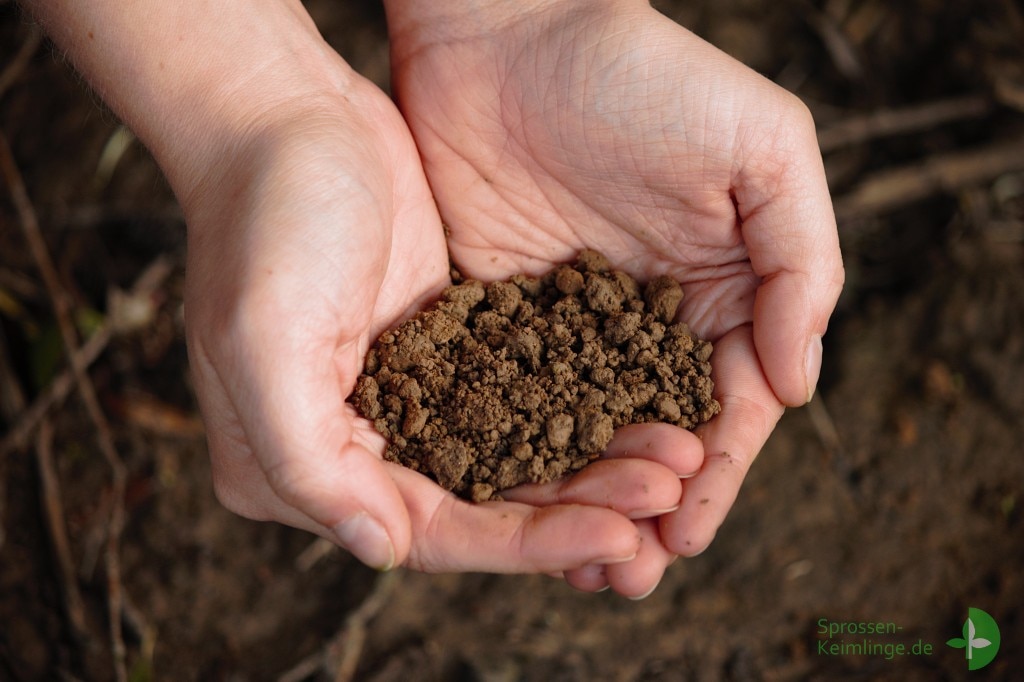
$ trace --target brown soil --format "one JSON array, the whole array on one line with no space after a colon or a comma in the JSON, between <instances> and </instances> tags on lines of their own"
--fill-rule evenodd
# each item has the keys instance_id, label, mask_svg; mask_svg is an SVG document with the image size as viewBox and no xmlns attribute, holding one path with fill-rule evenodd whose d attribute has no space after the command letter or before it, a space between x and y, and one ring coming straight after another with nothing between
<instances>
[{"instance_id":1,"label":"brown soil","mask_svg":"<svg viewBox=\"0 0 1024 682\"><path fill-rule=\"evenodd\" d=\"M612 268L602 254L583 251L574 266L561 265L540 278L517 276L506 282L483 283L472 280L447 288L436 305L382 335L370 351L353 398L357 407L389 441L385 457L433 477L442 487L477 501L492 499L502 490L524 483L548 482L585 467L605 450L616 428L628 424L665 421L690 430L720 412L718 402L712 397L711 344L694 337L686 324L676 321L676 311L684 295L679 284L667 277L655 278L643 288L627 274Z\"/></svg>"},{"instance_id":2,"label":"brown soil","mask_svg":"<svg viewBox=\"0 0 1024 682\"><path fill-rule=\"evenodd\" d=\"M1024 141L1024 54L1019 3L1005 1L657 0L658 8L807 101L820 127L848 136L824 155L837 207L848 283L825 340L825 362L812 405L787 412L759 456L714 543L700 556L675 562L654 594L642 601L579 593L547 576L427 575L400 570L389 594L380 592L382 576L298 530L240 519L216 502L188 371L181 304L185 230L181 214L150 157L134 144L107 175L97 173L98 160L117 126L56 53L43 46L0 98L0 128L9 139L72 305L81 313L111 314L108 289L128 286L156 255L171 259L177 269L154 299L156 313L148 325L116 338L89 369L129 476L121 553L126 662L133 680L335 680L339 656L355 651L355 679L369 681L500 681L1018 680L1024 660L1024 171L988 169L984 156L968 156L968 180L934 164L952 154L1018 146ZM68 533L71 580L82 593L77 626L62 587L64 570L51 545L34 443L0 459L0 680L113 680L104 552L113 480L79 398L53 405L54 455ZM35 401L60 365L50 304L24 243L5 183L0 184L0 438L22 418L10 401L13 386ZM356 69L386 86L387 52L380 2L307 1L326 38ZM902 629L875 641L933 646L929 656L822 655L819 619L893 623ZM961 633L968 606L987 610L1001 628L1001 650L988 668L968 674L963 652L944 644ZM29 25L12 2L0 2L0 73L27 38ZM862 183L897 166L905 171L887 179L886 199L905 198L902 208L857 208ZM919 113L887 132L876 113L910 106ZM947 102L968 96L987 105L952 121ZM893 190L898 180L915 180L911 194Z\"/></svg>"}]
</instances>

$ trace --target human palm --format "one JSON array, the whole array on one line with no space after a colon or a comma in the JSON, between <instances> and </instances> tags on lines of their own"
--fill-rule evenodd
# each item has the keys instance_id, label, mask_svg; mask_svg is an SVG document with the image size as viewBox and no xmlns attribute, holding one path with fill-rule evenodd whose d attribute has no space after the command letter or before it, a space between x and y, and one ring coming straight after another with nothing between
<instances>
[{"instance_id":1,"label":"human palm","mask_svg":"<svg viewBox=\"0 0 1024 682\"><path fill-rule=\"evenodd\" d=\"M190 350L200 399L207 422L216 487L226 506L248 517L279 520L329 536L336 525L361 509L380 519L403 505L393 483L378 462L380 445L365 420L357 420L345 401L359 374L365 353L375 336L448 283L448 265L439 222L400 119L358 82L367 93L359 104L376 114L354 117L323 104L259 131L254 144L223 160L216 176L184 201L190 228L187 307ZM330 491L353 488L380 491L368 499L341 499ZM408 546L408 529L395 542ZM379 566L388 559L365 557Z\"/></svg>"},{"instance_id":2,"label":"human palm","mask_svg":"<svg viewBox=\"0 0 1024 682\"><path fill-rule=\"evenodd\" d=\"M250 518L279 520L335 540L376 568L401 564L432 571L483 570L506 572L572 570L583 564L620 561L635 553L639 535L628 517L647 516L678 499L679 484L662 464L613 462L539 492L533 504L507 502L475 506L456 499L423 476L383 461L384 439L347 404L368 347L381 331L418 309L450 281L443 229L409 133L397 111L380 91L357 78L342 101L326 102L256 132L254 143L228 157L218 172L184 200L191 231L187 301L189 340L197 391L207 424L216 490L227 507ZM595 499L614 501L613 510L594 504ZM390 541L390 549L379 542L384 533Z\"/></svg>"},{"instance_id":3,"label":"human palm","mask_svg":"<svg viewBox=\"0 0 1024 682\"><path fill-rule=\"evenodd\" d=\"M496 28L467 22L442 40L436 31L392 36L393 77L399 103L414 135L449 234L449 249L458 267L475 278L496 279L518 271L539 272L587 247L603 251L617 267L643 280L666 272L683 283L686 296L680 314L696 332L715 342L714 373L723 413L703 431L703 441L660 430L654 449L698 449L706 461L699 475L686 482L680 509L662 516L657 534L666 551L651 562L667 561L671 554L695 554L707 546L732 503L747 468L781 415L783 404L805 403L817 378L816 352L843 279L833 218L810 118L797 100L649 8L560 3Z\"/></svg>"}]
</instances>

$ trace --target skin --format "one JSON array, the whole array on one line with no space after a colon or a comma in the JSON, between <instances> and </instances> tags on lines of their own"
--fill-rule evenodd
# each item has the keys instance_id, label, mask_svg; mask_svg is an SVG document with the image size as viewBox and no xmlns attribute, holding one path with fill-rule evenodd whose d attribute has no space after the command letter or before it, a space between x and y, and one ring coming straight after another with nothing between
<instances>
[{"instance_id":1,"label":"skin","mask_svg":"<svg viewBox=\"0 0 1024 682\"><path fill-rule=\"evenodd\" d=\"M249 518L280 521L328 537L379 569L400 565L428 571L545 572L587 591L610 587L631 598L649 594L675 556L696 554L711 542L753 460L784 409L807 401L817 379L821 336L843 281L835 228L810 118L797 100L638 2L387 2L395 87L401 108L352 70L323 42L301 4L288 0L263 3L35 0L27 5L91 84L152 150L185 210L189 233L186 314L193 378L207 428L216 493L227 507ZM699 436L662 424L621 429L603 459L567 481L516 490L507 502L471 505L456 499L422 476L381 460L384 442L346 403L372 338L432 299L447 282L447 252L468 275L491 280L519 271L538 273L584 247L596 248L640 280L667 272L684 283L683 315L699 334L715 341L714 377L723 411Z\"/></svg>"},{"instance_id":2,"label":"skin","mask_svg":"<svg viewBox=\"0 0 1024 682\"><path fill-rule=\"evenodd\" d=\"M714 377L723 412L696 437L652 428L646 457L681 446L704 462L695 476L686 480L679 508L637 524L645 539L636 561L604 569L605 580L623 594L642 594L676 555L692 556L707 548L734 501L741 481L787 405L800 405L811 397L820 367L820 340L843 283L843 272L829 196L809 114L797 99L640 2L538 3L496 25L490 16L429 16L438 9L400 0L388 3L395 91L422 155L427 176L450 230L449 247L457 264L472 276L492 280L522 270L538 272L586 247L604 252L616 265L642 280L665 272L683 283L687 296L679 313L697 333L715 342ZM604 587L593 567L566 576L584 589Z\"/></svg>"}]
</instances>

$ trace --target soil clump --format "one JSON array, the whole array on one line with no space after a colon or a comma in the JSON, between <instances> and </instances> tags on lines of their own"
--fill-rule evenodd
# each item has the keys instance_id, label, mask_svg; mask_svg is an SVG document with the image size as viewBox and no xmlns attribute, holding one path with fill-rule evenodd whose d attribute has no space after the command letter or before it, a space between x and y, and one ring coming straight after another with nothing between
<instances>
[{"instance_id":1,"label":"soil clump","mask_svg":"<svg viewBox=\"0 0 1024 682\"><path fill-rule=\"evenodd\" d=\"M527 482L547 482L583 468L606 448L616 428L633 423L668 422L691 430L720 412L711 381L711 344L694 336L687 324L674 321L683 293L679 283L663 275L642 286L626 273L612 269L602 254L584 250L573 265L560 265L540 278L516 275L508 281L486 283L470 280L446 288L437 304L382 335L369 353L351 401L389 441L385 457L430 476L443 487L475 502L495 498L500 491Z\"/></svg>"}]
</instances>

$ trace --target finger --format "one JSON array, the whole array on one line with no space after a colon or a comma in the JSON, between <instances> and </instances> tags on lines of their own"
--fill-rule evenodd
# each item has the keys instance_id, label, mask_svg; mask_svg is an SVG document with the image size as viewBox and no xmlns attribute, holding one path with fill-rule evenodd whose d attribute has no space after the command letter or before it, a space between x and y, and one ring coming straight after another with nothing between
<instances>
[{"instance_id":1,"label":"finger","mask_svg":"<svg viewBox=\"0 0 1024 682\"><path fill-rule=\"evenodd\" d=\"M649 423L623 426L616 430L613 438L602 455L603 459L634 458L656 462L672 470L681 478L687 478L697 473L703 460L704 447L700 440L694 433L668 423Z\"/></svg>"},{"instance_id":2,"label":"finger","mask_svg":"<svg viewBox=\"0 0 1024 682\"><path fill-rule=\"evenodd\" d=\"M819 284L804 273L780 272L764 281L758 289L754 305L754 340L763 364L764 371L780 401L789 406L803 405L811 399L816 388L822 363L822 337L826 330L828 319L838 297L840 285Z\"/></svg>"},{"instance_id":3,"label":"finger","mask_svg":"<svg viewBox=\"0 0 1024 682\"><path fill-rule=\"evenodd\" d=\"M661 539L657 519L645 519L636 523L641 539L640 549L632 561L605 566L605 576L610 587L621 595L635 600L642 599L651 594L659 584L667 567L674 561L675 555L664 546Z\"/></svg>"},{"instance_id":4,"label":"finger","mask_svg":"<svg viewBox=\"0 0 1024 682\"><path fill-rule=\"evenodd\" d=\"M590 593L602 591L609 587L608 581L605 574L606 566L601 564L591 564L580 568L565 572L564 576L565 582L575 589Z\"/></svg>"},{"instance_id":5,"label":"finger","mask_svg":"<svg viewBox=\"0 0 1024 682\"><path fill-rule=\"evenodd\" d=\"M659 515L678 508L682 490L678 474L660 463L636 458L623 459L599 459L570 477L544 484L526 484L500 493L507 500L536 506L565 505L585 505L610 509L628 518L643 518Z\"/></svg>"},{"instance_id":6,"label":"finger","mask_svg":"<svg viewBox=\"0 0 1024 682\"><path fill-rule=\"evenodd\" d=\"M340 511L343 521L330 526L331 521L318 521L304 510L309 508L304 498L312 493L298 478L291 485L306 489L303 493L287 501L269 484L266 473L254 457L223 456L224 448L217 443L219 436L210 433L211 466L215 491L220 502L228 509L247 518L259 520L272 520L317 534L347 549L369 566L385 570L401 562L407 549L399 545L396 550L391 539L392 534L401 539L401 534L372 523L369 513L356 505L346 516L344 508ZM350 465L356 458L366 457L364 464L368 472L382 467L379 459L370 452L368 457L355 448L343 455ZM357 483L368 478L360 475L341 474L349 481ZM308 474L323 480L321 472L313 471ZM381 483L368 483L394 487L389 479ZM334 495L345 490L339 489L331 491ZM343 522L355 520L347 526ZM386 495L387 486L381 492Z\"/></svg>"},{"instance_id":7,"label":"finger","mask_svg":"<svg viewBox=\"0 0 1024 682\"><path fill-rule=\"evenodd\" d=\"M262 484L250 478L234 497L262 496L262 517L277 519L331 538L368 564L383 570L403 561L410 543L409 520L397 489L380 462L380 449L373 451L356 439L354 412L345 403L336 363L346 352L316 348L315 341L295 338L302 330L284 329L275 334L243 334L233 353L214 370L200 349L197 361L205 366L204 376L235 376L237 384L231 396L219 387L204 386L205 415L216 427L211 430L211 455L224 461L222 473L253 457L264 477ZM227 414L239 415L232 424Z\"/></svg>"},{"instance_id":8,"label":"finger","mask_svg":"<svg viewBox=\"0 0 1024 682\"><path fill-rule=\"evenodd\" d=\"M683 495L681 508L660 518L661 537L669 551L685 556L693 556L704 550L710 543L734 502L743 480L750 466L782 414L783 408L765 378L754 350L750 326L741 326L717 341L715 353L716 359L712 374L716 387L716 396L722 406L721 413L705 426L701 434L707 455L700 471L695 477L683 481Z\"/></svg>"},{"instance_id":9,"label":"finger","mask_svg":"<svg viewBox=\"0 0 1024 682\"><path fill-rule=\"evenodd\" d=\"M540 507L511 502L494 502L471 504L442 489L424 476L396 464L387 464L388 469L403 497L410 516L414 540L407 563L412 568L432 572L481 571L499 573L550 573L571 570L591 563L612 563L631 559L639 550L639 539L635 525L622 515L609 509L578 505L559 505Z\"/></svg>"},{"instance_id":10,"label":"finger","mask_svg":"<svg viewBox=\"0 0 1024 682\"><path fill-rule=\"evenodd\" d=\"M807 403L816 387L821 361L821 338L841 292L844 276L834 213L811 118L805 106L792 96L775 96L774 134L762 136L749 144L745 164L733 183L743 234L754 270L762 279L754 304L754 340L767 379L781 402L793 406Z\"/></svg>"}]
</instances>

